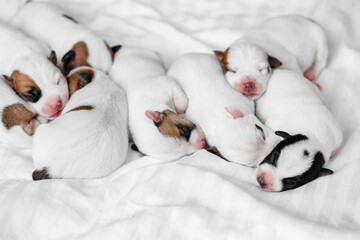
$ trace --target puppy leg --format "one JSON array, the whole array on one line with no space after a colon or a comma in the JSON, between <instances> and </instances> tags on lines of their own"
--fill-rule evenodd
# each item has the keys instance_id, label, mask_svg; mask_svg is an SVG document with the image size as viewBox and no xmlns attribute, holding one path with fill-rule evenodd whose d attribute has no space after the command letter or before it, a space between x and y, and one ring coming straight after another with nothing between
<instances>
[{"instance_id":1,"label":"puppy leg","mask_svg":"<svg viewBox=\"0 0 360 240\"><path fill-rule=\"evenodd\" d=\"M172 79L171 81L172 97L173 102L175 109L178 114L184 114L188 106L188 99L181 87L180 87L176 81Z\"/></svg>"}]
</instances>

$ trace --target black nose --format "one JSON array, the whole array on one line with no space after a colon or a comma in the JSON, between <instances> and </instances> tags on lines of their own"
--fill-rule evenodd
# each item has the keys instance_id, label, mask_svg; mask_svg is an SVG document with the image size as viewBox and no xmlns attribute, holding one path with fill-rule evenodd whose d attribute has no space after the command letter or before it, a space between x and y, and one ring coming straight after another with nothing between
<instances>
[{"instance_id":1,"label":"black nose","mask_svg":"<svg viewBox=\"0 0 360 240\"><path fill-rule=\"evenodd\" d=\"M260 176L260 178L259 176L257 180L261 188L262 188L266 187L266 183L263 176Z\"/></svg>"}]
</instances>

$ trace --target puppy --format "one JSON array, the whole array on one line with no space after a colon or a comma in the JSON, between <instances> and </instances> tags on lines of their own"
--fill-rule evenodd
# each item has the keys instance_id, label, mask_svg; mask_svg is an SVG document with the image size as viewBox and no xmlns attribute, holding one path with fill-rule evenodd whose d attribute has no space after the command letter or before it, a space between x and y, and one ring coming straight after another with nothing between
<instances>
[{"instance_id":1,"label":"puppy","mask_svg":"<svg viewBox=\"0 0 360 240\"><path fill-rule=\"evenodd\" d=\"M10 20L29 0L10 0L12 1L6 0L0 0L0 9L2 9L2 11L0 15L0 20L6 22Z\"/></svg>"},{"instance_id":2,"label":"puppy","mask_svg":"<svg viewBox=\"0 0 360 240\"><path fill-rule=\"evenodd\" d=\"M40 120L38 115L32 107L20 98L14 92L7 84L8 80L5 79L6 76L0 75L0 111L1 115L0 134L0 141L3 145L14 147L18 149L22 149L27 150L31 149L32 143L32 136L35 132L36 128L40 125Z\"/></svg>"},{"instance_id":3,"label":"puppy","mask_svg":"<svg viewBox=\"0 0 360 240\"><path fill-rule=\"evenodd\" d=\"M189 106L186 112L186 116L198 123L203 130L205 134L208 144L215 147L215 152L227 160L249 166L256 166L276 145L281 140L270 129L266 127L253 115L254 111L254 102L239 94L226 83L221 69L215 57L207 54L199 54L187 54L181 57L173 63L168 72L168 75L175 78L184 90L189 100Z\"/></svg>"},{"instance_id":4,"label":"puppy","mask_svg":"<svg viewBox=\"0 0 360 240\"><path fill-rule=\"evenodd\" d=\"M203 148L205 145L205 141L203 133L194 123L178 114L184 113L187 107L188 101L184 93L178 84L172 79L167 77L161 58L155 53L141 48L124 47L115 56L115 60L111 70L110 75L114 81L126 90L129 106L129 127L132 138L140 152L161 160L174 160Z\"/></svg>"},{"instance_id":5,"label":"puppy","mask_svg":"<svg viewBox=\"0 0 360 240\"><path fill-rule=\"evenodd\" d=\"M125 160L128 146L127 123L127 118L128 114L126 96L123 90L119 87L103 72L87 67L80 67L70 72L67 78L72 94L70 100L59 117L48 124L42 124L37 130L34 136L33 150L32 155L36 169L33 173L33 179L37 180L51 178L95 178L102 177L107 175L119 167Z\"/></svg>"},{"instance_id":6,"label":"puppy","mask_svg":"<svg viewBox=\"0 0 360 240\"><path fill-rule=\"evenodd\" d=\"M109 47L107 43L83 25L79 23L60 9L53 5L48 3L33 2L29 2L22 8L16 16L12 18L11 23L31 36L47 43L50 47L56 51L62 61L60 65L64 72L64 74L68 74L71 70L79 66L90 66L98 68L106 73L110 70L115 52L121 47L119 46Z\"/></svg>"},{"instance_id":7,"label":"puppy","mask_svg":"<svg viewBox=\"0 0 360 240\"><path fill-rule=\"evenodd\" d=\"M301 186L321 176L329 174L333 172L323 167L328 161L333 152L339 147L342 141L342 133L338 124L334 116L327 108L322 99L318 96L319 92L317 88L299 74L288 70L279 70L274 71L266 92L257 102L256 108L258 117L269 127L279 132L275 132L284 138L265 159L261 162L256 171L256 178L261 188L267 191L283 191L293 189Z\"/></svg>"},{"instance_id":8,"label":"puppy","mask_svg":"<svg viewBox=\"0 0 360 240\"><path fill-rule=\"evenodd\" d=\"M61 111L68 100L68 89L66 80L59 69L56 66L56 55L53 50L48 58L47 55L50 51L45 45L41 45L18 30L5 24L0 23L0 50L1 54L0 61L0 73L4 75L8 83L12 87L16 94L33 107L37 113L46 118L53 119L60 115Z\"/></svg>"},{"instance_id":9,"label":"puppy","mask_svg":"<svg viewBox=\"0 0 360 240\"><path fill-rule=\"evenodd\" d=\"M285 15L268 19L260 25L251 29L246 32L229 47L225 52L214 51L221 65L227 81L235 89L242 94L251 99L257 99L265 92L273 69L281 67L295 71L300 73L304 73L305 77L314 82L326 64L328 53L327 39L323 30L318 24L311 20L298 15Z\"/></svg>"}]
</instances>

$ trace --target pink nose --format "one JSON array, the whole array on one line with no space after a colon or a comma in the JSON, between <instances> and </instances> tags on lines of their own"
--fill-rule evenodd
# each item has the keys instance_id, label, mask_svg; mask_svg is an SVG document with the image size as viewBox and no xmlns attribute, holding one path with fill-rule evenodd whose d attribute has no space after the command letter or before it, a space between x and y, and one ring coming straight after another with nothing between
<instances>
[{"instance_id":1,"label":"pink nose","mask_svg":"<svg viewBox=\"0 0 360 240\"><path fill-rule=\"evenodd\" d=\"M259 185L263 190L268 191L273 191L273 178L271 174L267 174L263 172L263 173L258 174L256 178Z\"/></svg>"},{"instance_id":2,"label":"pink nose","mask_svg":"<svg viewBox=\"0 0 360 240\"><path fill-rule=\"evenodd\" d=\"M61 110L63 106L62 102L61 98L60 101L59 99L53 107L54 110L57 111Z\"/></svg>"}]
</instances>

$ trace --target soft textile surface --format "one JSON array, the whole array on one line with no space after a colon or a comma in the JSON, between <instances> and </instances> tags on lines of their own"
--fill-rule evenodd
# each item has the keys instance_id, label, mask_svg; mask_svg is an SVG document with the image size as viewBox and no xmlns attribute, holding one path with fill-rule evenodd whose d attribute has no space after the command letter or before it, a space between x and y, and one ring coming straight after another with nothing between
<instances>
[{"instance_id":1,"label":"soft textile surface","mask_svg":"<svg viewBox=\"0 0 360 240\"><path fill-rule=\"evenodd\" d=\"M122 1L110 0L96 1L68 0L58 0L53 2L68 10L75 18L84 23L102 36L111 44L119 44L141 46L158 51L168 66L177 57L186 52L209 52L213 49L225 49L246 28L270 16L291 13L298 13L315 19L326 29L330 43L330 55L328 67L322 74L319 80L329 107L334 113L341 124L344 135L344 144L327 166L335 171L334 175L321 178L295 190L279 193L265 193L256 186L253 169L227 162L203 150L174 162L162 162L146 157L130 161L107 178L90 180L51 180L31 182L31 174L34 168L31 161L17 152L0 146L0 239L209 239L360 239L360 187L358 177L360 169L360 133L359 129L360 109L360 70L360 1L260 0L253 1L239 0L185 0L181 1L151 0ZM132 160L139 156L132 153Z\"/></svg>"}]
</instances>

